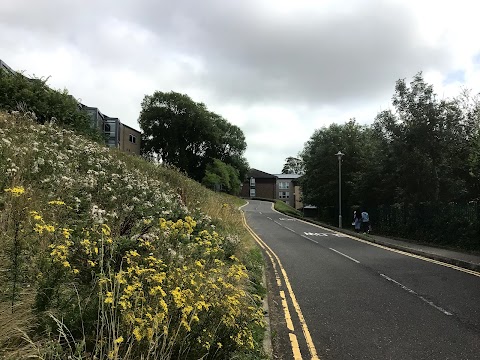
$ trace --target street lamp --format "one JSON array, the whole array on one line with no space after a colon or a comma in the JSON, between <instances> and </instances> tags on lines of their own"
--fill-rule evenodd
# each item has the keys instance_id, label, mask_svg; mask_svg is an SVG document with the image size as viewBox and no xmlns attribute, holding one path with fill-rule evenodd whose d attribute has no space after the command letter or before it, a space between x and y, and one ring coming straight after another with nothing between
<instances>
[{"instance_id":1,"label":"street lamp","mask_svg":"<svg viewBox=\"0 0 480 360\"><path fill-rule=\"evenodd\" d=\"M342 228L342 205L341 186L341 160L344 155L341 151L337 151L339 152L334 155L336 155L338 159L339 165L338 170L339 168L339 228Z\"/></svg>"}]
</instances>

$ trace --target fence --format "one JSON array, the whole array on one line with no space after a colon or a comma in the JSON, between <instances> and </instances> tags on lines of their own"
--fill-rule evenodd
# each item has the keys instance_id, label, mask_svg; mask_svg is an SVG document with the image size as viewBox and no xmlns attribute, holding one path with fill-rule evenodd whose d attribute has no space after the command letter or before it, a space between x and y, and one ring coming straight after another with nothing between
<instances>
[{"instance_id":1,"label":"fence","mask_svg":"<svg viewBox=\"0 0 480 360\"><path fill-rule=\"evenodd\" d=\"M462 203L427 203L383 205L373 208L365 209L369 212L372 228L374 233L394 236L433 244L455 246L463 249L474 250L480 250L480 203L476 202ZM338 208L332 207L318 208L317 216L320 221L334 225L338 225ZM347 213L343 212L343 228L351 226L353 215L353 206Z\"/></svg>"}]
</instances>

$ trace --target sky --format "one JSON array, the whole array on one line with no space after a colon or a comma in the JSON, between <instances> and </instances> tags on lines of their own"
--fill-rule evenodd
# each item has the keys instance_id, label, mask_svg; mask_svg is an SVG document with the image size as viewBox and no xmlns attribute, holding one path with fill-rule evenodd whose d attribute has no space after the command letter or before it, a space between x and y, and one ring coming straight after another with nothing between
<instances>
[{"instance_id":1,"label":"sky","mask_svg":"<svg viewBox=\"0 0 480 360\"><path fill-rule=\"evenodd\" d=\"M390 108L396 80L406 78L408 83L419 70L441 98L455 97L464 88L480 93L480 49L478 17L480 3L468 0L445 1L439 0L192 0L0 0L0 59L14 69L39 77L49 77L48 84L55 89L66 89L84 104L96 107L109 116L119 117L122 123L139 129L138 120L142 99L156 91L185 93L239 127L245 135L247 144L245 155L251 167L273 174L281 173L286 157L298 155L315 130L335 123L342 124L354 117L361 124L371 124L378 112Z\"/></svg>"}]
</instances>

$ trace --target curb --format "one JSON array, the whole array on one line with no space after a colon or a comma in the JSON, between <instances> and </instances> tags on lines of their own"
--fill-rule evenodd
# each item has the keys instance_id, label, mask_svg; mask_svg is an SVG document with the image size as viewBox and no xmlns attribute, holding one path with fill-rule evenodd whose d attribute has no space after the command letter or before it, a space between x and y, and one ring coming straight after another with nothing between
<instances>
[{"instance_id":1,"label":"curb","mask_svg":"<svg viewBox=\"0 0 480 360\"><path fill-rule=\"evenodd\" d=\"M266 294L262 301L262 305L266 327L265 329L263 343L263 349L268 358L271 359L273 355L273 348L271 335L271 331L270 314L268 302L269 302L269 292L267 280L266 275L266 268L267 267L263 266L262 275L262 283L266 290ZM242 212L244 217L243 207L249 204L249 202L247 199L247 203L239 207L238 206L238 210ZM264 259L264 263L266 263L263 252L262 250L262 256Z\"/></svg>"}]
</instances>

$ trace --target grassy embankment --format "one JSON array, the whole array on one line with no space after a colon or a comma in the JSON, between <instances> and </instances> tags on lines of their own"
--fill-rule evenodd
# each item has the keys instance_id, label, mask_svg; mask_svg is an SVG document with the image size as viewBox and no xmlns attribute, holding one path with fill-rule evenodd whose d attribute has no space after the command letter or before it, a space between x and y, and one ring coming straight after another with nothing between
<instances>
[{"instance_id":1,"label":"grassy embankment","mask_svg":"<svg viewBox=\"0 0 480 360\"><path fill-rule=\"evenodd\" d=\"M291 216L299 217L303 217L303 214L299 211L280 200L276 200L274 206L275 210Z\"/></svg>"},{"instance_id":2,"label":"grassy embankment","mask_svg":"<svg viewBox=\"0 0 480 360\"><path fill-rule=\"evenodd\" d=\"M47 359L164 359L230 358L251 359L262 358L263 315L260 302L265 290L261 286L262 256L243 227L237 207L243 200L211 192L174 170L95 144L72 132L47 125L39 125L22 115L12 116L0 113L0 287L0 358L13 359L32 357Z\"/></svg>"}]
</instances>

